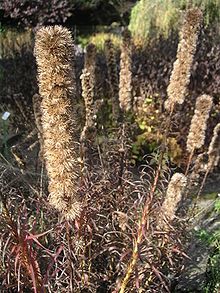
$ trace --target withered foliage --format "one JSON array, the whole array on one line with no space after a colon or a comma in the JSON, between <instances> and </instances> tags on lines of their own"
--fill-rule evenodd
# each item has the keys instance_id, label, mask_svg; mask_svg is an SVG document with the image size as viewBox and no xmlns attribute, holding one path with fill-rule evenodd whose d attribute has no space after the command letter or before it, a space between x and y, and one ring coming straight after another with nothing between
<instances>
[{"instance_id":1,"label":"withered foliage","mask_svg":"<svg viewBox=\"0 0 220 293\"><path fill-rule=\"evenodd\" d=\"M167 292L172 280L167 277L168 272L174 277L179 271L183 251L179 233L175 228L176 223L169 223L169 233L158 228L158 215L161 211L161 206L170 175L167 166L163 167L154 198L149 198L155 174L155 158L145 158L145 164L135 171L129 161L129 133L123 124L113 138L105 140L90 157L90 164L84 166L80 182L80 186L84 199L83 209L79 217L74 221L68 221L51 208L48 200L46 187L47 179L45 172L40 175L26 171L23 175L20 170L12 167L5 162L2 166L3 175L1 179L2 203L8 208L8 217L4 214L1 228L3 232L2 243L6 243L10 239L1 258L3 265L1 277L10 276L8 283L6 278L3 282L5 288L13 284L16 289L18 285L13 269L19 257L20 262L15 272L22 281L21 288L30 289L34 279L40 286L53 292L111 292L119 289L127 269L127 265L132 256L132 252L140 222L146 202L150 209L142 243L138 247L138 259L135 270L131 274L125 292L136 292L137 286L147 292L159 291ZM30 256L25 263L21 259L26 257L25 250L19 250L20 246L25 248L25 237L28 237L28 252ZM13 229L22 229L22 233L18 232L20 238L13 238ZM13 223L20 223L12 227L4 224L10 216ZM27 273L27 269L32 266L35 273L39 271L37 276ZM24 186L20 190L19 186Z\"/></svg>"}]
</instances>

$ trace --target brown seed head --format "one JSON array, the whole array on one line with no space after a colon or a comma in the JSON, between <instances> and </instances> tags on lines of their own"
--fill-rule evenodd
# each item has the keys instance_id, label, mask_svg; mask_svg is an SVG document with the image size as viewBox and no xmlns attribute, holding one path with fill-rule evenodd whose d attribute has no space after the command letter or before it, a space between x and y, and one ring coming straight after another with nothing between
<instances>
[{"instance_id":1,"label":"brown seed head","mask_svg":"<svg viewBox=\"0 0 220 293\"><path fill-rule=\"evenodd\" d=\"M120 118L120 114L119 99L119 93L118 95L119 87L118 74L117 70L117 66L115 56L115 52L113 44L111 40L109 39L105 41L104 46L105 55L107 60L108 72L108 73L110 84L112 95L112 107L113 117L117 122Z\"/></svg>"},{"instance_id":2,"label":"brown seed head","mask_svg":"<svg viewBox=\"0 0 220 293\"><path fill-rule=\"evenodd\" d=\"M190 129L187 140L187 148L188 152L191 152L193 148L194 149L198 149L203 146L205 138L205 134L207 126L207 121L209 117L209 113L211 109L213 102L213 98L207 95L203 95L198 98L197 98L194 115L192 119Z\"/></svg>"},{"instance_id":3,"label":"brown seed head","mask_svg":"<svg viewBox=\"0 0 220 293\"><path fill-rule=\"evenodd\" d=\"M87 45L86 50L85 58L85 62L84 69L85 67L90 74L89 83L90 81L90 87L93 92L93 96L95 96L96 86L96 73L95 75L96 67L96 46L93 44L91 43Z\"/></svg>"},{"instance_id":4,"label":"brown seed head","mask_svg":"<svg viewBox=\"0 0 220 293\"><path fill-rule=\"evenodd\" d=\"M214 130L213 135L211 142L209 146L208 152L209 158L209 164L211 168L211 165L217 166L219 161L220 153L220 123L219 123L215 126Z\"/></svg>"},{"instance_id":5,"label":"brown seed head","mask_svg":"<svg viewBox=\"0 0 220 293\"><path fill-rule=\"evenodd\" d=\"M177 58L174 63L169 85L167 89L168 98L165 103L165 107L169 112L172 104L182 104L184 101L186 90L190 80L190 73L194 54L195 54L196 45L198 37L198 32L200 24L202 17L201 11L197 8L187 9L182 30L180 36L180 41L178 47L177 54Z\"/></svg>"},{"instance_id":6,"label":"brown seed head","mask_svg":"<svg viewBox=\"0 0 220 293\"><path fill-rule=\"evenodd\" d=\"M78 148L76 141L79 136L76 122L77 118L76 107L76 102L73 95L76 91L73 79L74 74L72 61L74 58L74 50L71 32L61 26L55 26L53 27L44 27L37 32L35 44L35 54L38 67L38 78L40 93L42 100L41 106L42 108L42 118L44 145L44 152L47 172L49 177L49 202L68 218L72 219L79 215L81 211L81 203L79 199L79 188L78 184L79 168L77 158L79 157Z\"/></svg>"},{"instance_id":7,"label":"brown seed head","mask_svg":"<svg viewBox=\"0 0 220 293\"><path fill-rule=\"evenodd\" d=\"M129 111L131 108L131 92L132 88L131 84L132 84L131 63L132 46L131 43L131 35L130 31L126 28L123 32L122 36L123 40L121 49L120 66L120 76L119 91L119 95L120 107L126 111Z\"/></svg>"},{"instance_id":8,"label":"brown seed head","mask_svg":"<svg viewBox=\"0 0 220 293\"><path fill-rule=\"evenodd\" d=\"M96 129L95 125L96 121L96 110L94 104L94 92L92 88L91 87L91 75L87 68L84 68L82 72L81 78L82 82L82 95L84 99L85 103L86 115L86 120L85 125L81 134L80 140L85 143L87 140L90 141L94 140Z\"/></svg>"},{"instance_id":9,"label":"brown seed head","mask_svg":"<svg viewBox=\"0 0 220 293\"><path fill-rule=\"evenodd\" d=\"M91 67L94 67L95 65L96 51L96 47L93 43L89 43L86 47L85 62L85 63L84 67L88 69Z\"/></svg>"},{"instance_id":10,"label":"brown seed head","mask_svg":"<svg viewBox=\"0 0 220 293\"><path fill-rule=\"evenodd\" d=\"M171 221L175 218L175 214L177 210L178 204L180 201L182 197L184 189L186 185L187 181L186 177L183 174L179 173L175 173L172 177L168 186L168 187L165 199L162 205L162 217L160 217L158 223L158 227L161 229L165 229L169 226L165 223ZM164 220L165 218L166 222Z\"/></svg>"}]
</instances>

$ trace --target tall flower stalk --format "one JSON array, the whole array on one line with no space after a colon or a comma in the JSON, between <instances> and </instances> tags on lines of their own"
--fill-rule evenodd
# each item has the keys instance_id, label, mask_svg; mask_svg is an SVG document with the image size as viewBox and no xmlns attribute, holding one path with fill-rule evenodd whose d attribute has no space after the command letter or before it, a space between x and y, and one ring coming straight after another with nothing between
<instances>
[{"instance_id":1,"label":"tall flower stalk","mask_svg":"<svg viewBox=\"0 0 220 293\"><path fill-rule=\"evenodd\" d=\"M132 104L131 93L132 87L132 83L131 62L132 46L131 41L131 34L130 32L126 27L122 34L122 43L120 61L120 68L119 89L119 95L120 107L127 112L127 111L131 110Z\"/></svg>"},{"instance_id":2,"label":"tall flower stalk","mask_svg":"<svg viewBox=\"0 0 220 293\"><path fill-rule=\"evenodd\" d=\"M205 183L207 177L210 171L213 167L218 165L219 160L220 156L220 123L218 123L214 129L213 136L209 146L208 153L208 159L207 168L201 184L196 199L196 203L201 193Z\"/></svg>"},{"instance_id":3,"label":"tall flower stalk","mask_svg":"<svg viewBox=\"0 0 220 293\"><path fill-rule=\"evenodd\" d=\"M184 189L186 185L187 181L186 177L183 174L179 173L175 173L172 177L168 186L164 202L163 202L161 211L161 215L158 222L158 227L163 230L168 230L169 228L169 223L175 218L175 214L177 210L178 207L178 203L181 201L183 194Z\"/></svg>"},{"instance_id":4,"label":"tall flower stalk","mask_svg":"<svg viewBox=\"0 0 220 293\"><path fill-rule=\"evenodd\" d=\"M90 141L90 142L94 141L96 130L95 123L96 125L96 119L97 109L95 108L94 99L94 91L91 85L93 82L91 79L91 74L88 70L87 68L84 68L81 76L82 86L82 95L84 99L85 102L86 118L85 124L80 138L81 142L85 144L86 142Z\"/></svg>"},{"instance_id":5,"label":"tall flower stalk","mask_svg":"<svg viewBox=\"0 0 220 293\"><path fill-rule=\"evenodd\" d=\"M96 79L95 75L96 65L96 47L93 43L89 43L86 47L85 62L84 66L90 74L90 85L92 92L93 90L93 94L95 97L95 91Z\"/></svg>"},{"instance_id":6,"label":"tall flower stalk","mask_svg":"<svg viewBox=\"0 0 220 293\"><path fill-rule=\"evenodd\" d=\"M205 134L207 126L207 121L209 117L209 115L213 102L213 98L207 95L201 95L203 96L198 97L196 103L194 115L191 122L189 133L187 139L187 150L190 154L188 161L186 172L186 176L188 173L189 169L195 149L198 149L202 147L204 143L205 139Z\"/></svg>"},{"instance_id":7,"label":"tall flower stalk","mask_svg":"<svg viewBox=\"0 0 220 293\"><path fill-rule=\"evenodd\" d=\"M145 232L147 219L151 209L152 201L160 176L162 163L166 146L166 141L169 133L174 107L176 103L183 104L186 88L189 82L190 70L197 40L198 30L202 15L200 10L196 8L193 9L189 9L186 13L180 41L177 54L177 59L174 65L169 84L168 89L168 98L165 104L165 107L169 113L169 116L167 117L165 133L164 132L160 156L158 162L158 166L155 175L153 184L151 189L149 193L149 200L146 201L144 207L139 225L138 234L134 244L133 249L132 258L128 266L127 271L121 285L119 293L124 293L132 273L134 271L138 257L138 249L142 242Z\"/></svg>"},{"instance_id":8,"label":"tall flower stalk","mask_svg":"<svg viewBox=\"0 0 220 293\"><path fill-rule=\"evenodd\" d=\"M82 91L82 96L84 100L85 104L85 108L86 114L85 124L81 134L80 140L82 144L81 143L82 151L81 155L85 157L91 152L96 136L96 123L97 113L99 109L101 102L100 100L95 100L96 94L96 77L95 73L96 69L96 46L91 43L87 45L86 49L85 62L81 77Z\"/></svg>"},{"instance_id":9,"label":"tall flower stalk","mask_svg":"<svg viewBox=\"0 0 220 293\"><path fill-rule=\"evenodd\" d=\"M175 104L181 104L184 102L186 90L190 80L190 73L192 65L193 58L195 53L198 36L199 27L202 17L202 12L197 8L193 8L187 10L184 20L184 23L180 35L180 41L178 45L177 54L177 58L174 63L169 85L167 89L168 98L165 104L165 108L169 111L171 111Z\"/></svg>"},{"instance_id":10,"label":"tall flower stalk","mask_svg":"<svg viewBox=\"0 0 220 293\"><path fill-rule=\"evenodd\" d=\"M116 122L120 120L121 116L121 112L119 104L119 84L117 68L115 56L115 52L114 47L112 41L109 39L105 41L104 47L105 55L107 60L108 74L110 85L111 90L112 110L113 119L117 121Z\"/></svg>"},{"instance_id":11,"label":"tall flower stalk","mask_svg":"<svg viewBox=\"0 0 220 293\"><path fill-rule=\"evenodd\" d=\"M42 112L42 119L44 146L44 154L47 172L49 177L49 200L51 204L69 219L73 219L79 215L82 209L79 194L78 178L79 176L79 165L77 159L79 156L78 146L76 142L79 137L77 126L76 102L73 95L76 91L73 78L74 76L72 60L74 59L74 47L71 32L61 26L49 27L42 27L36 34L35 49L35 53L38 69L38 75L39 89L42 100L41 106Z\"/></svg>"},{"instance_id":12,"label":"tall flower stalk","mask_svg":"<svg viewBox=\"0 0 220 293\"><path fill-rule=\"evenodd\" d=\"M96 117L96 113L94 105L95 91L95 77L96 55L96 46L91 43L86 46L85 62L81 77L82 91L82 96L84 100L85 104L86 118L85 124L80 138L81 142L85 145L86 141L93 140L96 130L95 123Z\"/></svg>"},{"instance_id":13,"label":"tall flower stalk","mask_svg":"<svg viewBox=\"0 0 220 293\"><path fill-rule=\"evenodd\" d=\"M220 123L218 123L215 127L213 132L213 136L210 143L208 151L209 160L208 162L208 166L210 169L214 166L217 166L220 158Z\"/></svg>"}]
</instances>

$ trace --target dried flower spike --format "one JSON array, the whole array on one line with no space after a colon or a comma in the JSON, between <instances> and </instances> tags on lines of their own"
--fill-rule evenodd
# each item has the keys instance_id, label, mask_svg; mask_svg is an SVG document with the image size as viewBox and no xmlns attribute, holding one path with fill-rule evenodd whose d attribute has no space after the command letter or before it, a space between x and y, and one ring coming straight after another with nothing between
<instances>
[{"instance_id":1,"label":"dried flower spike","mask_svg":"<svg viewBox=\"0 0 220 293\"><path fill-rule=\"evenodd\" d=\"M131 98L131 94L132 86L131 87L132 82L131 63L131 56L132 52L131 43L131 34L130 32L126 27L122 34L123 39L121 51L120 62L120 73L119 92L119 96L120 106L123 110L127 111L131 110L132 104Z\"/></svg>"},{"instance_id":2,"label":"dried flower spike","mask_svg":"<svg viewBox=\"0 0 220 293\"><path fill-rule=\"evenodd\" d=\"M195 203L197 202L199 197L201 193L208 175L208 174L212 168L218 164L220 152L220 123L218 124L217 124L214 130L214 133L211 142L209 146L208 155L208 160L206 172L203 178L203 180L201 184L196 198Z\"/></svg>"},{"instance_id":3,"label":"dried flower spike","mask_svg":"<svg viewBox=\"0 0 220 293\"><path fill-rule=\"evenodd\" d=\"M73 79L74 74L73 70L72 61L74 58L74 50L71 32L61 26L50 26L41 28L36 34L35 49L35 53L38 69L38 78L40 93L42 100L41 106L42 108L42 120L44 144L44 155L47 171L49 178L49 201L54 206L69 219L73 219L81 213L81 204L79 198L79 188L78 184L79 170L79 165L76 159L79 157L78 148L76 141L79 135L76 122L77 118L76 107L76 102L73 95L76 91Z\"/></svg>"},{"instance_id":4,"label":"dried flower spike","mask_svg":"<svg viewBox=\"0 0 220 293\"><path fill-rule=\"evenodd\" d=\"M209 113L211 109L213 102L213 100L211 96L205 95L203 95L198 98L197 98L194 115L192 119L190 128L187 140L187 148L188 152L192 152L192 150L197 149L198 149L203 146L205 138L205 133L207 126L207 121L209 117Z\"/></svg>"},{"instance_id":5,"label":"dried flower spike","mask_svg":"<svg viewBox=\"0 0 220 293\"><path fill-rule=\"evenodd\" d=\"M89 140L89 141L93 141L96 131L95 122L96 124L96 116L97 112L94 106L94 92L92 87L91 86L92 83L91 78L91 74L88 70L87 68L84 68L82 72L81 78L82 82L82 95L84 99L85 103L86 116L86 120L85 125L81 134L80 140L84 143Z\"/></svg>"},{"instance_id":6,"label":"dried flower spike","mask_svg":"<svg viewBox=\"0 0 220 293\"><path fill-rule=\"evenodd\" d=\"M208 152L209 160L208 164L210 168L213 166L217 166L219 161L220 153L220 123L219 123L215 126L212 139L209 146Z\"/></svg>"},{"instance_id":7,"label":"dried flower spike","mask_svg":"<svg viewBox=\"0 0 220 293\"><path fill-rule=\"evenodd\" d=\"M119 103L119 93L118 95L119 89L119 85L117 69L116 61L115 57L115 53L112 41L109 39L105 41L104 47L105 55L107 60L108 74L110 83L112 98L112 109L113 119L114 119L119 122L121 114Z\"/></svg>"},{"instance_id":8,"label":"dried flower spike","mask_svg":"<svg viewBox=\"0 0 220 293\"><path fill-rule=\"evenodd\" d=\"M89 71L92 76L93 74L92 78L94 78L93 80L95 81L95 73L96 57L96 47L93 43L89 43L86 47L85 62L84 68L85 68Z\"/></svg>"},{"instance_id":9,"label":"dried flower spike","mask_svg":"<svg viewBox=\"0 0 220 293\"><path fill-rule=\"evenodd\" d=\"M81 77L82 83L82 95L85 101L86 119L85 124L83 130L81 134L80 140L82 143L82 154L89 153L92 149L92 145L95 139L96 135L96 121L97 113L99 109L101 102L97 100L95 102L96 88L96 80L95 76L96 66L96 46L91 43L86 46L85 64L82 73Z\"/></svg>"},{"instance_id":10,"label":"dried flower spike","mask_svg":"<svg viewBox=\"0 0 220 293\"><path fill-rule=\"evenodd\" d=\"M196 184L200 177L201 172L202 173L205 173L208 167L208 155L205 153L203 153L198 155L194 163L191 174L189 176L189 182L188 186L192 187L192 184Z\"/></svg>"},{"instance_id":11,"label":"dried flower spike","mask_svg":"<svg viewBox=\"0 0 220 293\"><path fill-rule=\"evenodd\" d=\"M162 212L158 222L158 227L161 229L166 229L168 228L168 224L166 224L170 222L175 218L175 214L177 210L178 204L182 198L182 197L187 181L186 177L183 174L179 173L175 173L172 177L168 186L168 187L165 199L162 205Z\"/></svg>"},{"instance_id":12,"label":"dried flower spike","mask_svg":"<svg viewBox=\"0 0 220 293\"><path fill-rule=\"evenodd\" d=\"M174 63L169 85L167 89L168 98L165 104L165 108L169 111L171 111L171 105L172 107L176 104L182 104L184 101L186 90L190 80L190 72L192 64L194 54L195 54L196 45L198 37L198 32L200 24L202 17L201 11L197 8L187 9L182 30L180 36L180 40L177 51L177 58Z\"/></svg>"}]
</instances>

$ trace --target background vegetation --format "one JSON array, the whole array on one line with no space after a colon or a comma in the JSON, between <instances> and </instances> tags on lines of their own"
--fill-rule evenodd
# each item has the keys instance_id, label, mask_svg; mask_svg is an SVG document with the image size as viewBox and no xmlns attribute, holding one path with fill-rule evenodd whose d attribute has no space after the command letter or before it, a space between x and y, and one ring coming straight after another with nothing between
<instances>
[{"instance_id":1,"label":"background vegetation","mask_svg":"<svg viewBox=\"0 0 220 293\"><path fill-rule=\"evenodd\" d=\"M128 21L128 16L131 6L135 1L111 0L112 1L96 0L91 1L83 0L74 1L70 0L55 0L49 1L37 0L31 1L25 0L21 1L17 0L1 0L0 5L0 23L6 23L11 26L24 28L29 27L34 28L41 25L45 25L57 23L58 24L65 24L71 26L78 24L85 25L85 24L90 25L104 24L108 25L115 21Z\"/></svg>"},{"instance_id":2,"label":"background vegetation","mask_svg":"<svg viewBox=\"0 0 220 293\"><path fill-rule=\"evenodd\" d=\"M200 7L204 14L204 24L203 22L204 29L211 26L216 25L219 32L220 10L220 4L218 0L211 0L213 1L205 0L192 0L194 1L182 0L155 1L145 0L141 0L132 8L129 26L129 30L130 29L134 38L138 40L138 42L142 42L146 43L150 38L154 37L158 37L161 35L167 39L173 32L177 32L179 28L181 21L181 15L187 6L192 6Z\"/></svg>"}]
</instances>

